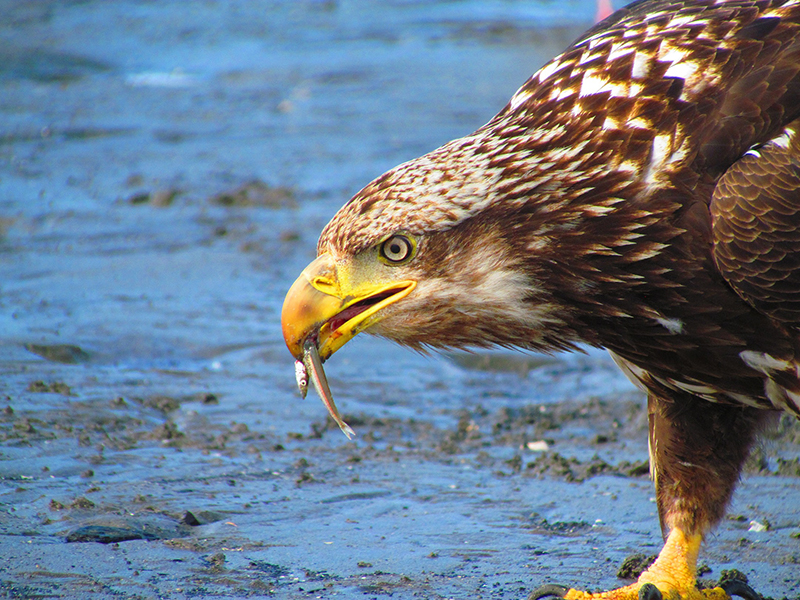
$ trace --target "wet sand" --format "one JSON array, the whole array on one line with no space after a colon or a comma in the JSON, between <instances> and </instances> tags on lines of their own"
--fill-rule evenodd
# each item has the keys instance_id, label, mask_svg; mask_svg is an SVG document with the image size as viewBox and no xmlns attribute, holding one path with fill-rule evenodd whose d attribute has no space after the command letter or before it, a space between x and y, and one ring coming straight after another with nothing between
<instances>
[{"instance_id":1,"label":"wet sand","mask_svg":"<svg viewBox=\"0 0 800 600\"><path fill-rule=\"evenodd\" d=\"M364 184L387 169L479 127L499 110L522 82L591 23L593 3L473 2L44 2L11 4L0 21L0 557L0 594L10 598L383 598L521 598L542 582L600 589L622 585L616 570L633 553L656 554L661 543L648 473L644 401L603 352L551 357L500 352L421 356L364 335L339 352L326 366L337 403L358 436L348 443L313 394L300 401L278 321L284 291L313 255L317 234L337 208ZM708 541L701 558L710 580L735 567L766 597L800 599L800 426L784 417L756 452L725 520Z\"/></svg>"}]
</instances>

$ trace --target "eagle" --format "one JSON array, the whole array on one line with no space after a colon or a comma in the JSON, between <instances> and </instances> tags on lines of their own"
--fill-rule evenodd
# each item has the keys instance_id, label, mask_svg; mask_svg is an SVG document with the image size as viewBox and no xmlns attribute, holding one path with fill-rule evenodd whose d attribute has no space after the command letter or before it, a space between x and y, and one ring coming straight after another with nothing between
<instances>
[{"instance_id":1,"label":"eagle","mask_svg":"<svg viewBox=\"0 0 800 600\"><path fill-rule=\"evenodd\" d=\"M362 330L418 350L500 346L553 353L589 346L606 348L625 375L647 395L650 467L665 544L654 563L630 586L596 594L555 586L544 587L531 597L628 599L758 597L751 589L697 588L696 565L702 541L724 515L744 462L761 429L780 411L800 417L800 0L640 0L610 15L534 74L495 117L476 131L395 168L373 180L340 209L320 234L316 257L288 291L281 315L286 344L296 359L302 389L312 380L341 426L350 433L333 404L321 364Z\"/></svg>"}]
</instances>

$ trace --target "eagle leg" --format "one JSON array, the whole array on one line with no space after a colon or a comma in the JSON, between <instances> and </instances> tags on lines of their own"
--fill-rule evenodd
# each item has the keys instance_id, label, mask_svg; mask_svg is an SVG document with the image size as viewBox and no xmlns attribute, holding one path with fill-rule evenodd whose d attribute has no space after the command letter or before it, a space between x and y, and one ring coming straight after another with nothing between
<instances>
[{"instance_id":1,"label":"eagle leg","mask_svg":"<svg viewBox=\"0 0 800 600\"><path fill-rule=\"evenodd\" d=\"M696 563L703 538L723 517L743 464L755 439L756 433L769 412L738 405L715 404L692 395L662 388L648 397L651 472L655 481L658 511L666 541L655 562L641 574L636 583L618 589L594 594L574 589L559 595L555 586L542 587L528 598L562 597L567 600L726 600L735 594L746 598L759 596L750 589L715 587L711 589L698 589L696 582Z\"/></svg>"}]
</instances>

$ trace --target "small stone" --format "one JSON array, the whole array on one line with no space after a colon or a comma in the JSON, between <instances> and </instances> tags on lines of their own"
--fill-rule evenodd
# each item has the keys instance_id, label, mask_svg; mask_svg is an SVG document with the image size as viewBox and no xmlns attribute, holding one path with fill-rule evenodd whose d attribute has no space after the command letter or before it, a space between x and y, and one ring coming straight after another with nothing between
<instances>
[{"instance_id":1,"label":"small stone","mask_svg":"<svg viewBox=\"0 0 800 600\"><path fill-rule=\"evenodd\" d=\"M764 532L770 530L770 523L765 519L761 520L763 521L758 521L754 520L750 521L748 531L759 532Z\"/></svg>"},{"instance_id":2,"label":"small stone","mask_svg":"<svg viewBox=\"0 0 800 600\"><path fill-rule=\"evenodd\" d=\"M549 444L544 440L539 440L535 441L527 442L526 446L528 450L536 452L543 452L549 450Z\"/></svg>"}]
</instances>

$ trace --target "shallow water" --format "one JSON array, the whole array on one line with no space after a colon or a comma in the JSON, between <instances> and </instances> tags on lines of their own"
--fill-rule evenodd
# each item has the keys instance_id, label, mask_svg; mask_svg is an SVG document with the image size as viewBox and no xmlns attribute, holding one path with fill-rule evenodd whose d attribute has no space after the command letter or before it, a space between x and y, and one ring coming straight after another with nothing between
<instances>
[{"instance_id":1,"label":"shallow water","mask_svg":"<svg viewBox=\"0 0 800 600\"><path fill-rule=\"evenodd\" d=\"M374 176L487 122L526 78L591 24L594 2L427 1L72 2L7 3L0 25L0 557L0 590L9 597L325 597L524 598L527 590L546 582L616 587L615 569L630 552L656 553L660 539L650 483L641 470L647 455L642 399L602 352L552 357L503 353L421 356L369 337L353 341L326 368L338 405L359 436L347 443L315 397L300 401L278 323L283 294L312 256L318 232L339 206ZM798 428L787 420L762 450L761 472L746 476L727 519L709 542L705 558L715 579L723 568L739 567L765 595L799 597L800 480L788 460L798 457Z\"/></svg>"}]
</instances>

